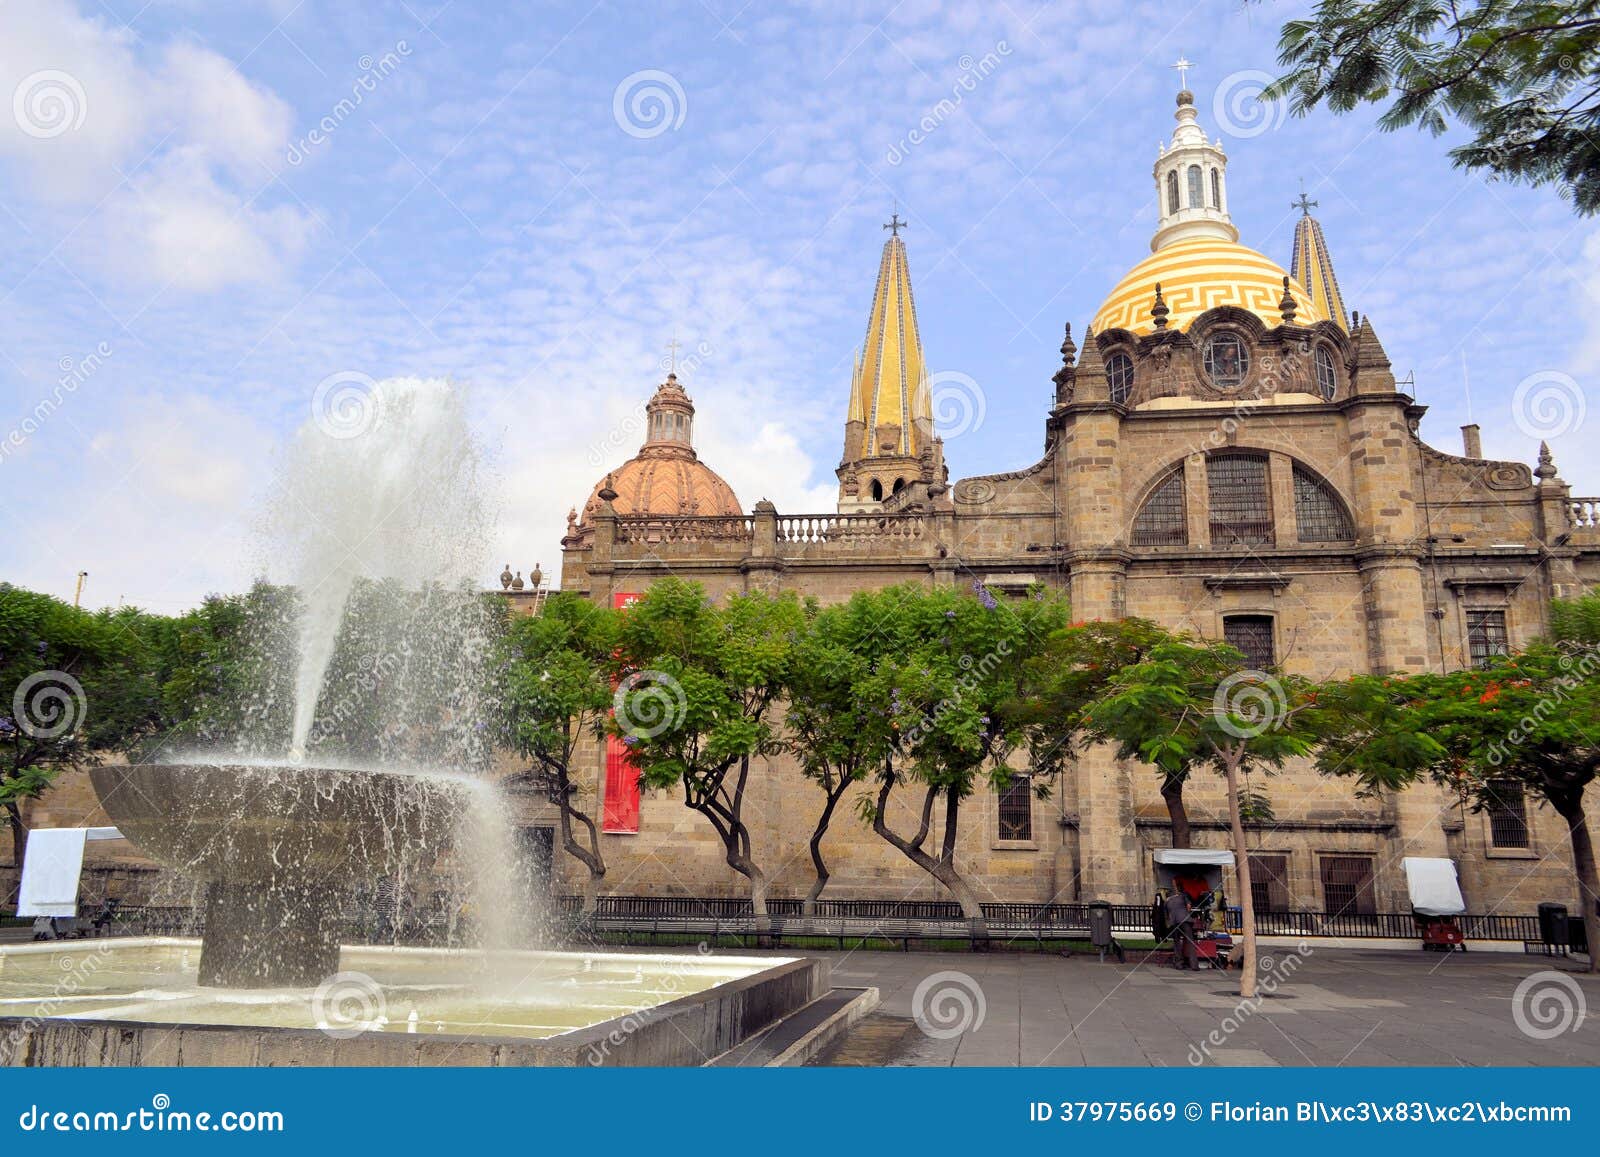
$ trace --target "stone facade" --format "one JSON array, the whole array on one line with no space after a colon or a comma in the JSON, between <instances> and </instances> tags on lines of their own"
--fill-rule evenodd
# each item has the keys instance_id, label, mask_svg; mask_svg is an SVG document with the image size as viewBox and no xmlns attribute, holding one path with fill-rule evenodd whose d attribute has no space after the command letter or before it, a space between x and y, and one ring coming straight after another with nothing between
<instances>
[{"instance_id":1,"label":"stone facade","mask_svg":"<svg viewBox=\"0 0 1600 1157\"><path fill-rule=\"evenodd\" d=\"M1110 294L1080 352L1068 329L1039 462L1018 471L946 483L942 442L923 437L924 468L862 459L862 398L890 392L858 358L846 414L839 514L786 515L764 500L742 517L634 519L602 502L564 538L561 586L608 605L669 575L702 583L710 594L788 588L830 604L863 589L910 581L1019 593L1035 582L1069 593L1076 620L1138 615L1210 638L1248 631L1270 661L1306 677L1461 668L1477 649L1522 646L1545 630L1548 601L1600 584L1600 500L1573 497L1545 451L1537 468L1482 458L1475 427L1466 428L1462 456L1432 449L1417 434L1424 408L1400 390L1372 321L1346 317L1322 233L1305 198L1294 260L1311 290L1236 240L1221 179L1228 160L1198 132L1191 96L1180 93L1174 141L1154 170L1161 207L1153 253ZM1301 766L1253 786L1268 791L1276 821L1252 827L1249 840L1279 876L1274 904L1321 910L1351 886L1380 911L1408 910L1402 856L1449 856L1457 861L1470 910L1527 913L1541 900L1576 901L1565 824L1529 799L1525 840L1491 833L1491 822L1427 787L1372 801ZM1151 895L1151 850L1170 843L1170 827L1154 771L1098 750L1083 756L1047 801L1034 801L1029 839L1000 839L997 797L982 791L963 806L958 863L987 900L1140 902ZM606 835L607 891L629 894L741 894L711 827L674 797L645 796L638 833ZM750 806L756 858L773 878L773 896L804 895L812 880L805 843L823 799L789 760L762 766ZM848 806L840 808L826 841L831 897L941 898L941 888L871 832ZM886 244L866 347L885 314L914 319L899 340L921 363L903 241ZM1227 844L1223 785L1200 775L1186 792L1198 847ZM872 503L859 484L882 464L907 483ZM594 751L591 804L602 807L603 753ZM903 386L902 405L927 392Z\"/></svg>"}]
</instances>

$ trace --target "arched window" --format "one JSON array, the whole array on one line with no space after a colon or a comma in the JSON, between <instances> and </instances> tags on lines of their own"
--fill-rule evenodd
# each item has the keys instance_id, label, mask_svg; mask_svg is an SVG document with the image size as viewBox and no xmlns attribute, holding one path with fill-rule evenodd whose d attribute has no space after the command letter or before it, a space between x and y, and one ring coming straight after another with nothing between
<instances>
[{"instance_id":1,"label":"arched window","mask_svg":"<svg viewBox=\"0 0 1600 1157\"><path fill-rule=\"evenodd\" d=\"M1215 386L1225 389L1234 389L1242 384L1249 370L1249 351L1240 335L1224 329L1208 338L1203 348L1203 364L1206 375Z\"/></svg>"},{"instance_id":2,"label":"arched window","mask_svg":"<svg viewBox=\"0 0 1600 1157\"><path fill-rule=\"evenodd\" d=\"M903 478L897 478L893 484L892 495L898 495L903 490L905 483Z\"/></svg>"},{"instance_id":3,"label":"arched window","mask_svg":"<svg viewBox=\"0 0 1600 1157\"><path fill-rule=\"evenodd\" d=\"M1308 469L1296 464L1293 470L1293 478L1298 541L1304 542L1353 542L1355 537L1352 519L1341 500L1326 481Z\"/></svg>"},{"instance_id":4,"label":"arched window","mask_svg":"<svg viewBox=\"0 0 1600 1157\"><path fill-rule=\"evenodd\" d=\"M880 480L874 479L871 485L871 496L874 501L882 502L884 494L882 484Z\"/></svg>"},{"instance_id":5,"label":"arched window","mask_svg":"<svg viewBox=\"0 0 1600 1157\"><path fill-rule=\"evenodd\" d=\"M1220 174L1218 169L1212 168L1210 172L1211 194L1211 207L1218 210L1222 208L1221 204L1220 181Z\"/></svg>"},{"instance_id":6,"label":"arched window","mask_svg":"<svg viewBox=\"0 0 1600 1157\"><path fill-rule=\"evenodd\" d=\"M1197 209L1204 208L1202 173L1201 167L1197 165L1190 165L1187 171L1188 198L1189 206Z\"/></svg>"},{"instance_id":7,"label":"arched window","mask_svg":"<svg viewBox=\"0 0 1600 1157\"><path fill-rule=\"evenodd\" d=\"M1267 460L1260 455L1237 453L1219 453L1211 456L1207 463L1210 532L1213 546L1270 545L1275 542Z\"/></svg>"},{"instance_id":8,"label":"arched window","mask_svg":"<svg viewBox=\"0 0 1600 1157\"><path fill-rule=\"evenodd\" d=\"M1314 350L1314 362L1318 388L1324 400L1332 401L1337 393L1338 379L1332 352L1325 346L1319 344Z\"/></svg>"},{"instance_id":9,"label":"arched window","mask_svg":"<svg viewBox=\"0 0 1600 1157\"><path fill-rule=\"evenodd\" d=\"M1126 353L1118 352L1113 354L1106 364L1110 400L1116 404L1125 404L1130 394L1134 376L1134 367L1132 359Z\"/></svg>"},{"instance_id":10,"label":"arched window","mask_svg":"<svg viewBox=\"0 0 1600 1157\"><path fill-rule=\"evenodd\" d=\"M1182 546L1188 543L1184 477L1181 465L1169 474L1151 493L1134 519L1130 541L1134 546Z\"/></svg>"},{"instance_id":11,"label":"arched window","mask_svg":"<svg viewBox=\"0 0 1600 1157\"><path fill-rule=\"evenodd\" d=\"M1168 208L1168 214L1176 214L1179 210L1179 191L1177 171L1172 169L1167 175L1166 181Z\"/></svg>"}]
</instances>

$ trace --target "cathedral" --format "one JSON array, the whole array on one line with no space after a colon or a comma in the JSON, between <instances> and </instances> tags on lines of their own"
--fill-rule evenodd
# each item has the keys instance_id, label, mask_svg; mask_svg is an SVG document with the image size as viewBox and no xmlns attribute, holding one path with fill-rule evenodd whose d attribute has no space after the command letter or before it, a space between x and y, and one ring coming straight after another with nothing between
<instances>
[{"instance_id":1,"label":"cathedral","mask_svg":"<svg viewBox=\"0 0 1600 1157\"><path fill-rule=\"evenodd\" d=\"M561 588L619 607L668 574L701 583L713 596L765 587L840 602L858 590L905 582L985 587L997 597L1041 584L1069 593L1074 619L1146 616L1170 628L1235 643L1254 663L1312 676L1460 668L1544 631L1548 601L1600 584L1600 500L1573 497L1546 449L1535 466L1483 458L1476 426L1463 427L1459 454L1431 448L1417 434L1424 409L1398 387L1374 320L1346 309L1325 235L1304 195L1288 268L1242 244L1229 211L1228 157L1200 126L1192 94L1184 90L1154 168L1159 210L1149 254L1131 267L1076 338L1068 325L1038 461L1005 473L951 480L935 416L938 390L919 335L907 247L893 218L843 413L836 510L784 513L763 498L748 509L694 447L694 403L672 373L648 401L645 440L636 456L596 483L562 537ZM1549 810L1508 790L1496 811L1476 814L1430 786L1377 800L1356 798L1348 784L1294 768L1251 786L1269 797L1274 818L1249 829L1257 906L1265 910L1408 911L1402 856L1447 856L1456 861L1470 912L1528 913L1542 900L1576 903L1565 825ZM982 791L966 803L957 862L985 901L1143 901L1150 895L1152 850L1171 844L1170 822L1151 768L1088 751L1046 800L1034 797L1025 774L1005 793ZM743 895L710 826L670 793L641 793L623 750L616 743L590 751L583 798L603 820L608 892L637 895ZM806 845L822 797L787 758L775 758L752 777L751 838L775 897L804 895L812 880ZM825 844L835 898L944 898L938 885L842 807ZM1202 773L1187 790L1195 847L1228 846L1222 783ZM576 891L584 869L556 852L560 890ZM549 808L529 795L525 824L549 824ZM539 595L533 589L507 596L527 610Z\"/></svg>"}]
</instances>

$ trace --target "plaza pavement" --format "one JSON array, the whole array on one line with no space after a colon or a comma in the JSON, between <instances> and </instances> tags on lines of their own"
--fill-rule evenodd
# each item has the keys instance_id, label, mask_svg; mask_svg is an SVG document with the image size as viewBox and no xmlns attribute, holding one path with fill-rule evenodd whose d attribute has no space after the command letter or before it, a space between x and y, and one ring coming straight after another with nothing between
<instances>
[{"instance_id":1,"label":"plaza pavement","mask_svg":"<svg viewBox=\"0 0 1600 1157\"><path fill-rule=\"evenodd\" d=\"M1253 1008L1240 1008L1236 973L1176 971L1165 965L1100 963L1095 957L1004 953L828 952L835 986L877 987L881 1006L811 1062L824 1065L1001 1066L1189 1066L1196 1062L1229 1066L1600 1065L1600 978L1577 973L1578 962L1507 954L1452 954L1317 948L1303 955L1278 947L1264 949L1278 992ZM1579 1008L1587 1009L1580 1025L1540 1040L1519 1028L1513 1005L1519 983L1536 974L1556 972L1528 982L1522 1018L1535 1032L1575 1024ZM929 1035L912 1016L919 985L923 985ZM942 1034L965 1023L973 1026L955 1036Z\"/></svg>"}]
</instances>

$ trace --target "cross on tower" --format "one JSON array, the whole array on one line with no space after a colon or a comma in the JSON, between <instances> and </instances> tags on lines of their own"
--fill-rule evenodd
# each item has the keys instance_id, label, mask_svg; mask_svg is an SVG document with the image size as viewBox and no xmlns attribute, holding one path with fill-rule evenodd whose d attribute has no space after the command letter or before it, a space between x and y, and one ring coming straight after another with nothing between
<instances>
[{"instance_id":1,"label":"cross on tower","mask_svg":"<svg viewBox=\"0 0 1600 1157\"><path fill-rule=\"evenodd\" d=\"M681 347L675 335L666 347L669 352L669 372L675 374L677 352Z\"/></svg>"},{"instance_id":2,"label":"cross on tower","mask_svg":"<svg viewBox=\"0 0 1600 1157\"><path fill-rule=\"evenodd\" d=\"M1298 200L1290 205L1293 208L1300 208L1305 216L1310 216L1310 208L1319 206L1319 202L1315 200L1310 200L1302 187Z\"/></svg>"},{"instance_id":3,"label":"cross on tower","mask_svg":"<svg viewBox=\"0 0 1600 1157\"><path fill-rule=\"evenodd\" d=\"M891 222L883 225L883 229L889 229L894 237L898 237L898 229L908 227L908 223L899 219L897 211L891 216Z\"/></svg>"},{"instance_id":4,"label":"cross on tower","mask_svg":"<svg viewBox=\"0 0 1600 1157\"><path fill-rule=\"evenodd\" d=\"M1187 59L1180 55L1179 59L1170 67L1180 72L1180 85L1184 90L1188 90L1187 79L1187 72L1193 65Z\"/></svg>"}]
</instances>

